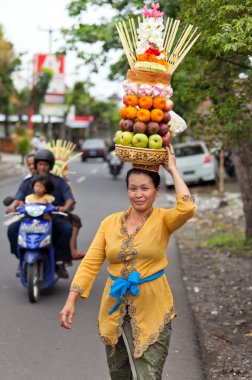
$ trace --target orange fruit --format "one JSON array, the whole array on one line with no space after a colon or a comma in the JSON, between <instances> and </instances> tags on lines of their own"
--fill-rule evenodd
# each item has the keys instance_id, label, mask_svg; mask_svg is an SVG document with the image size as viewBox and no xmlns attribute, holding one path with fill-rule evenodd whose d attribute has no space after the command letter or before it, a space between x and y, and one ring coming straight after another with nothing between
<instances>
[{"instance_id":1,"label":"orange fruit","mask_svg":"<svg viewBox=\"0 0 252 380\"><path fill-rule=\"evenodd\" d=\"M139 98L135 95L133 94L128 94L130 95L126 95L125 100L125 104L129 106L133 106L133 107L137 106L139 102Z\"/></svg>"},{"instance_id":2,"label":"orange fruit","mask_svg":"<svg viewBox=\"0 0 252 380\"><path fill-rule=\"evenodd\" d=\"M128 108L127 106L126 116L127 114L127 119L135 119L137 116L138 109L134 107L130 106Z\"/></svg>"},{"instance_id":3,"label":"orange fruit","mask_svg":"<svg viewBox=\"0 0 252 380\"><path fill-rule=\"evenodd\" d=\"M153 100L150 96L146 95L141 97L140 97L139 101L139 105L141 108L148 109L151 107L152 107L153 101Z\"/></svg>"},{"instance_id":4,"label":"orange fruit","mask_svg":"<svg viewBox=\"0 0 252 380\"><path fill-rule=\"evenodd\" d=\"M165 108L166 104L166 98L162 97L155 97L153 100L153 107L157 109L160 109L161 110Z\"/></svg>"},{"instance_id":5,"label":"orange fruit","mask_svg":"<svg viewBox=\"0 0 252 380\"><path fill-rule=\"evenodd\" d=\"M149 110L148 109L140 108L137 113L137 119L140 121L144 122L148 122L150 120L151 114Z\"/></svg>"},{"instance_id":6,"label":"orange fruit","mask_svg":"<svg viewBox=\"0 0 252 380\"><path fill-rule=\"evenodd\" d=\"M158 122L162 121L162 120L164 116L164 114L162 110L160 109L153 109L150 114L151 120L154 121Z\"/></svg>"},{"instance_id":7,"label":"orange fruit","mask_svg":"<svg viewBox=\"0 0 252 380\"><path fill-rule=\"evenodd\" d=\"M127 119L127 111L128 107L126 106L124 106L120 108L120 114L123 119Z\"/></svg>"}]
</instances>

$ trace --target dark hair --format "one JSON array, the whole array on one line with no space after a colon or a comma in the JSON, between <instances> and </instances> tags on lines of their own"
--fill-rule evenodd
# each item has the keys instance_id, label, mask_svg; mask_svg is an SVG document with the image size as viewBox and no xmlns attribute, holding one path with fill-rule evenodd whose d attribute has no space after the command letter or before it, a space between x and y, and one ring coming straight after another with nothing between
<instances>
[{"instance_id":1,"label":"dark hair","mask_svg":"<svg viewBox=\"0 0 252 380\"><path fill-rule=\"evenodd\" d=\"M159 187L160 183L160 175L156 172L146 170L138 168L132 168L127 172L126 179L127 188L128 188L129 180L130 175L133 174L144 174L148 176L152 180L153 184L156 189Z\"/></svg>"},{"instance_id":2,"label":"dark hair","mask_svg":"<svg viewBox=\"0 0 252 380\"><path fill-rule=\"evenodd\" d=\"M29 158L34 157L35 159L35 153L31 153L26 156L26 160Z\"/></svg>"},{"instance_id":3,"label":"dark hair","mask_svg":"<svg viewBox=\"0 0 252 380\"><path fill-rule=\"evenodd\" d=\"M32 183L32 187L34 188L34 186L37 182L41 182L45 187L46 191L47 194L51 194L54 190L55 189L54 184L50 178L49 179L48 175L42 174L38 175L36 175Z\"/></svg>"}]
</instances>

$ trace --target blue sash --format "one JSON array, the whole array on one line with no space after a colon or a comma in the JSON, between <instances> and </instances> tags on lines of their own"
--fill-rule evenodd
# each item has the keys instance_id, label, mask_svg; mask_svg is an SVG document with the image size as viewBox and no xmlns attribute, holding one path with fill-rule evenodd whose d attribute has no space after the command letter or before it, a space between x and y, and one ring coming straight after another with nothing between
<instances>
[{"instance_id":1,"label":"blue sash","mask_svg":"<svg viewBox=\"0 0 252 380\"><path fill-rule=\"evenodd\" d=\"M121 303L122 302L122 298L126 293L129 289L130 294L134 296L135 296L139 294L138 284L140 284L154 280L162 276L165 272L164 268L163 270L160 271L152 275L142 279L140 279L140 273L138 272L133 272L129 275L128 279L115 277L110 274L110 278L115 281L111 284L110 292L109 295L118 299L118 302L109 310L108 314L111 315L118 307Z\"/></svg>"}]
</instances>

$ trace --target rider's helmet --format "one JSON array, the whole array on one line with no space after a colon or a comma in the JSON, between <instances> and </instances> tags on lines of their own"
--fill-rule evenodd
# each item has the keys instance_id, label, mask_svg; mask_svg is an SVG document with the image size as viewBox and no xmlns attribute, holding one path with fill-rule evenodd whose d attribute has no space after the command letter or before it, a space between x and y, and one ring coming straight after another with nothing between
<instances>
[{"instance_id":1,"label":"rider's helmet","mask_svg":"<svg viewBox=\"0 0 252 380\"><path fill-rule=\"evenodd\" d=\"M37 165L38 161L43 161L48 162L50 166L50 170L52 170L55 162L55 158L53 154L50 150L46 149L41 149L43 150L39 150L35 155L34 160L34 165L35 169L37 169Z\"/></svg>"}]
</instances>

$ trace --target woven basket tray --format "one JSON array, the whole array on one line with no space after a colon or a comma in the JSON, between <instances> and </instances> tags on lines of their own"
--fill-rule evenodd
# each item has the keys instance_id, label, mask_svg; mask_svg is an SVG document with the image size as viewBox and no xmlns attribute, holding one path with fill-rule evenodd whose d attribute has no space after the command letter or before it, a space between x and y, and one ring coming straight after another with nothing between
<instances>
[{"instance_id":1,"label":"woven basket tray","mask_svg":"<svg viewBox=\"0 0 252 380\"><path fill-rule=\"evenodd\" d=\"M115 145L116 155L123 161L132 163L134 167L138 167L144 169L154 171L159 171L159 166L163 164L167 156L167 151L164 149L136 148L136 147L119 145Z\"/></svg>"}]
</instances>

